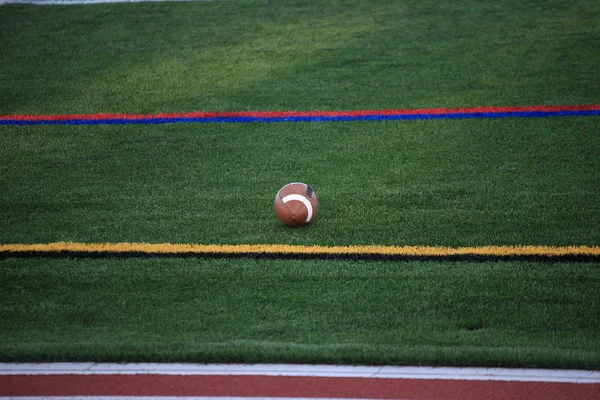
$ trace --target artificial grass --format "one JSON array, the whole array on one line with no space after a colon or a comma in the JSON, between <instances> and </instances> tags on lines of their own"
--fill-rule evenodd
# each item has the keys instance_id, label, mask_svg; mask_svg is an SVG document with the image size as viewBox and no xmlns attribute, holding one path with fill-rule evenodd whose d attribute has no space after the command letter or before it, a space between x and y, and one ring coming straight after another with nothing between
<instances>
[{"instance_id":1,"label":"artificial grass","mask_svg":"<svg viewBox=\"0 0 600 400\"><path fill-rule=\"evenodd\" d=\"M0 314L0 361L91 361L286 362L386 364L469 365L516 367L600 368L600 359L597 290L599 283L598 264L377 262L228 260L27 260L7 259L0 262L1 285Z\"/></svg>"},{"instance_id":2,"label":"artificial grass","mask_svg":"<svg viewBox=\"0 0 600 400\"><path fill-rule=\"evenodd\" d=\"M600 243L600 179L598 117L539 120L383 122L294 124L55 127L0 127L0 243L75 242L274 243L336 245L361 244L459 246L498 245L596 245ZM394 1L360 2L252 1L242 2L116 4L70 7L0 6L0 113L156 112L210 110L293 110L597 103L600 81L597 65L600 8L596 2L466 2L446 4L431 1L399 3ZM305 181L315 186L321 199L320 215L310 230L287 230L275 221L270 204L278 188L291 181Z\"/></svg>"},{"instance_id":3,"label":"artificial grass","mask_svg":"<svg viewBox=\"0 0 600 400\"><path fill-rule=\"evenodd\" d=\"M212 124L144 126L0 126L0 243L88 242L265 243L336 245L360 244L458 246L505 245L600 245L600 146L597 117L575 118L391 122L216 125ZM593 1L515 1L410 2L356 1L268 1L102 5L73 7L0 6L0 113L145 113L193 111L334 110L598 103L600 88L600 4ZM598 264L480 263L357 263L333 261L185 260L45 260L5 259L0 262L0 359L5 361L44 360L370 363L598 368ZM279 188L292 180L312 183L320 198L319 216L309 229L286 229L275 220L271 201Z\"/></svg>"},{"instance_id":4,"label":"artificial grass","mask_svg":"<svg viewBox=\"0 0 600 400\"><path fill-rule=\"evenodd\" d=\"M314 245L419 245L442 246L525 245L598 245L600 241L600 158L600 143L595 136L598 118L573 118L394 122L242 124L181 124L154 126L3 127L0 137L0 202L1 206L0 241L4 243L89 242L114 242L258 244L267 243ZM308 229L290 229L277 222L272 203L278 188L291 181L302 181L312 184L320 199L319 215Z\"/></svg>"},{"instance_id":5,"label":"artificial grass","mask_svg":"<svg viewBox=\"0 0 600 400\"><path fill-rule=\"evenodd\" d=\"M256 1L233 2L157 3L52 7L4 5L0 10L0 113L75 113L118 112L141 113L197 111L355 109L597 103L600 90L600 40L600 5L595 1L467 1L442 3L431 0L415 2L383 1Z\"/></svg>"}]
</instances>

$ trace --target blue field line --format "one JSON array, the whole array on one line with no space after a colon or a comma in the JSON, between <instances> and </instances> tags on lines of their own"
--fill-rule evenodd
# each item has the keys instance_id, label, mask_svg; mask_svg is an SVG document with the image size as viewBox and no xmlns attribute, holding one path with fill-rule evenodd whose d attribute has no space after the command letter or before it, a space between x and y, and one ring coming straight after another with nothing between
<instances>
[{"instance_id":1,"label":"blue field line","mask_svg":"<svg viewBox=\"0 0 600 400\"><path fill-rule=\"evenodd\" d=\"M192 118L186 117L164 118L114 119L36 120L0 120L0 125L112 125L145 124L194 123L262 123L285 122L322 122L345 121L379 121L402 120L424 120L447 119L488 119L511 118L533 118L579 116L593 116L600 115L600 110L566 110L553 112L541 111L499 112L473 113L414 114L403 114L387 115L383 114L352 116L295 116L273 117L247 117L243 116L229 117L204 117Z\"/></svg>"}]
</instances>

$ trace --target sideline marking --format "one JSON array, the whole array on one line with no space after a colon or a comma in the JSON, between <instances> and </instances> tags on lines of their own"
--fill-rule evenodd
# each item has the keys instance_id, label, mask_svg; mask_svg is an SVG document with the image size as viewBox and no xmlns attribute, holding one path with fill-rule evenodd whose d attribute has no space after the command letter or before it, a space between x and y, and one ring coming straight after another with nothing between
<instances>
[{"instance_id":1,"label":"sideline marking","mask_svg":"<svg viewBox=\"0 0 600 400\"><path fill-rule=\"evenodd\" d=\"M89 243L55 242L42 244L0 244L0 258L17 257L195 257L208 257L213 258L226 257L279 258L307 258L404 260L408 259L484 261L542 260L559 261L600 261L600 246L491 246L469 247L403 246L323 246L315 245L311 246L276 244L242 244L236 245L214 244L178 244L164 243L160 244L144 243Z\"/></svg>"},{"instance_id":2,"label":"sideline marking","mask_svg":"<svg viewBox=\"0 0 600 400\"><path fill-rule=\"evenodd\" d=\"M437 119L488 119L517 117L522 118L564 117L571 116L600 116L600 103L590 105L528 106L453 108L394 109L380 110L331 111L272 111L255 112L251 111L235 112L195 112L144 114L119 114L107 113L85 114L28 115L22 114L0 115L0 125L26 125L57 124L61 125L136 124L199 123L235 123L308 122L348 121L422 120Z\"/></svg>"},{"instance_id":3,"label":"sideline marking","mask_svg":"<svg viewBox=\"0 0 600 400\"><path fill-rule=\"evenodd\" d=\"M181 375L233 375L278 376L333 377L396 379L432 379L455 380L498 381L592 383L600 384L600 371L584 370L515 369L505 368L485 368L419 367L311 365L295 364L170 364L148 363L23 363L0 363L0 375L134 375L138 374Z\"/></svg>"}]
</instances>

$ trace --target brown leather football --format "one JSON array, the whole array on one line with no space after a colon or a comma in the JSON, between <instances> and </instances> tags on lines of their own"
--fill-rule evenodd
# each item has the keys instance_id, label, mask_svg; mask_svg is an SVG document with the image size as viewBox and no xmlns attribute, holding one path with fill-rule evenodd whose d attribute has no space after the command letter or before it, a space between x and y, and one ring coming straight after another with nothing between
<instances>
[{"instance_id":1,"label":"brown leather football","mask_svg":"<svg viewBox=\"0 0 600 400\"><path fill-rule=\"evenodd\" d=\"M318 206L317 196L312 187L304 183L294 182L286 185L279 190L275 197L274 204L275 212L279 220L286 225L293 227L306 225L312 222L316 217Z\"/></svg>"}]
</instances>

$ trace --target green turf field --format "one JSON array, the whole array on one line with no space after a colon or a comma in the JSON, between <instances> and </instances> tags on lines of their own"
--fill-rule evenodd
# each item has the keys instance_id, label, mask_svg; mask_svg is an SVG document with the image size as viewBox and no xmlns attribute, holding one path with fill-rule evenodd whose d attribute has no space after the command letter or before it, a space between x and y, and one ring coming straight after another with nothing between
<instances>
[{"instance_id":1,"label":"green turf field","mask_svg":"<svg viewBox=\"0 0 600 400\"><path fill-rule=\"evenodd\" d=\"M64 240L82 242L269 243L340 245L363 244L472 246L491 245L600 245L600 144L597 117L552 119L454 121L233 124L80 127L44 126L2 128L3 217L1 221L0 240L5 243L40 243ZM319 217L309 229L287 229L274 217L273 198L281 186L290 181L311 182L320 198Z\"/></svg>"},{"instance_id":2,"label":"green turf field","mask_svg":"<svg viewBox=\"0 0 600 400\"><path fill-rule=\"evenodd\" d=\"M413 121L63 126L0 126L0 244L66 241L87 243L118 242L238 244L480 246L493 245L600 246L600 117ZM314 0L120 4L80 6L0 5L0 114L141 113L200 111L343 110L398 108L600 104L600 4L593 1L419 1L318 1ZM50 360L299 362L600 368L600 263L351 262L347 261L152 259L7 259L0 259L0 360ZM312 184L319 197L319 216L309 228L289 229L277 222L271 205L278 188L294 180Z\"/></svg>"},{"instance_id":3,"label":"green turf field","mask_svg":"<svg viewBox=\"0 0 600 400\"><path fill-rule=\"evenodd\" d=\"M599 88L600 9L596 1L539 0L535 1L383 1L333 0L325 1L257 1L230 2L117 4L84 6L24 6L7 5L0 7L1 68L0 109L3 113L172 112L207 110L277 110L358 109L597 103Z\"/></svg>"},{"instance_id":4,"label":"green turf field","mask_svg":"<svg viewBox=\"0 0 600 400\"><path fill-rule=\"evenodd\" d=\"M483 263L479 264L428 262L399 263L381 262L216 260L12 260L2 262L3 284L11 290L4 294L0 316L4 322L0 347L3 360L53 360L255 362L379 363L394 364L527 366L597 368L599 355L597 343L599 305L597 301L598 265L588 264Z\"/></svg>"}]
</instances>

